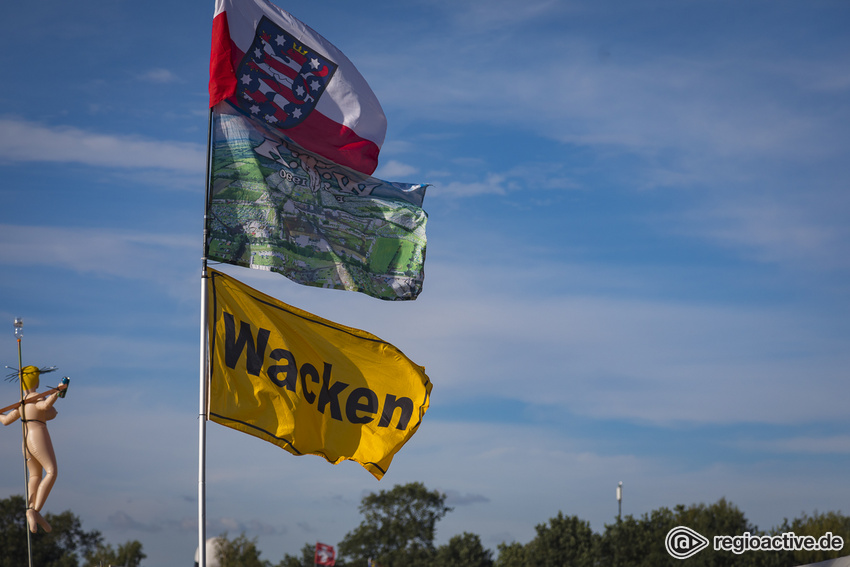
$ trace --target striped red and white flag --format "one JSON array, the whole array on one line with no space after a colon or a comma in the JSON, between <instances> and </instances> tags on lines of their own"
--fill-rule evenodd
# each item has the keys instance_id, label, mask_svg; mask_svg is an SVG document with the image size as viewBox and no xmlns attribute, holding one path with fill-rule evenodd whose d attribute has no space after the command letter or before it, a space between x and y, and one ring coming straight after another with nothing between
<instances>
[{"instance_id":1,"label":"striped red and white flag","mask_svg":"<svg viewBox=\"0 0 850 567\"><path fill-rule=\"evenodd\" d=\"M336 163L370 175L377 167L378 155L386 134L386 117L373 91L348 58L332 44L308 26L267 0L216 0L213 24L209 91L211 108L224 100L248 116L279 132L299 145Z\"/></svg>"}]
</instances>

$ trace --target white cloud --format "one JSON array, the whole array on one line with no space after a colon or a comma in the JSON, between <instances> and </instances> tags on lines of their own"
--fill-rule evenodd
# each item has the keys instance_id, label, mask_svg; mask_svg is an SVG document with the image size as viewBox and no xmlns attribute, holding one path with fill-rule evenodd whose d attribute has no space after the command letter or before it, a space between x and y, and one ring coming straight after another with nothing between
<instances>
[{"instance_id":1,"label":"white cloud","mask_svg":"<svg viewBox=\"0 0 850 567\"><path fill-rule=\"evenodd\" d=\"M76 163L97 167L143 169L164 169L183 173L188 172L202 175L205 157L203 147L198 144L147 139L133 136L119 136L92 132L70 127L48 127L38 123L12 118L0 118L0 161L15 162L47 162Z\"/></svg>"},{"instance_id":2,"label":"white cloud","mask_svg":"<svg viewBox=\"0 0 850 567\"><path fill-rule=\"evenodd\" d=\"M161 68L155 68L157 69L152 69L142 74L139 78L144 81L155 83L170 83L175 82L179 79L176 74L169 70Z\"/></svg>"},{"instance_id":3,"label":"white cloud","mask_svg":"<svg viewBox=\"0 0 850 567\"><path fill-rule=\"evenodd\" d=\"M436 183L428 189L429 195L450 198L454 198L475 197L485 195L503 195L508 192L505 186L506 177L501 174L488 174L485 180L479 181L451 181L447 183L434 182Z\"/></svg>"},{"instance_id":4,"label":"white cloud","mask_svg":"<svg viewBox=\"0 0 850 567\"><path fill-rule=\"evenodd\" d=\"M408 180L417 173L419 169L414 166L395 160L392 160L380 166L373 175L380 179L391 181L395 181L412 182Z\"/></svg>"},{"instance_id":5,"label":"white cloud","mask_svg":"<svg viewBox=\"0 0 850 567\"><path fill-rule=\"evenodd\" d=\"M539 11L550 21L569 25L572 10L535 2L523 7L512 22L510 10L497 10L499 34L467 36L450 26L447 37L422 35L406 50L384 54L384 68L416 68L418 72L392 78L385 88L386 102L403 115L409 111L440 118L454 133L480 123L505 134L505 146L510 148L512 131L530 131L567 151L587 149L594 178L611 177L624 191L670 192L693 236L744 256L796 268L846 266L847 231L845 227L850 208L843 181L848 176L846 149L850 141L847 69L846 50L803 52L775 38L731 32L673 50L646 40L639 45L609 37L617 32L616 26L607 33L571 26L572 33L560 33L558 24L538 30L534 37L523 37L523 25ZM431 195L482 196L505 193L507 187L481 180L455 179L450 185L433 187ZM451 45L454 58L464 65L447 66L429 54L440 52L444 45ZM681 223L671 216L653 227L661 233L681 234ZM462 21L476 7L461 3L453 12ZM633 11L635 29L644 29L646 12ZM604 61L599 60L599 42L614 42ZM482 169L492 171L501 164L481 164ZM464 157L462 149L450 158ZM540 187L529 182L525 190Z\"/></svg>"},{"instance_id":6,"label":"white cloud","mask_svg":"<svg viewBox=\"0 0 850 567\"><path fill-rule=\"evenodd\" d=\"M569 3L557 0L532 0L519 4L505 0L493 0L486 3L457 1L443 2L443 9L458 31L463 34L476 33L499 33L535 21L544 21L569 11Z\"/></svg>"},{"instance_id":7,"label":"white cloud","mask_svg":"<svg viewBox=\"0 0 850 567\"><path fill-rule=\"evenodd\" d=\"M711 240L723 246L737 249L742 256L752 258L762 262L775 263L814 268L820 272L850 269L850 258L844 253L850 234L840 211L847 209L846 199L836 199L823 194L820 202L785 198L779 202L772 196L763 197L743 196L736 202L724 202L705 207L701 210L682 214L680 218L672 221L671 227L678 232ZM831 203L836 208L831 212L824 211Z\"/></svg>"},{"instance_id":8,"label":"white cloud","mask_svg":"<svg viewBox=\"0 0 850 567\"><path fill-rule=\"evenodd\" d=\"M785 44L758 45L748 36L712 38L698 50L670 50L642 44L642 52L629 52L627 43L604 62L599 59L600 34L591 30L564 34L556 24L525 38L522 29L528 18L541 18L566 24L575 16L560 3L530 2L518 10L493 10L489 3L480 9L500 20L492 22L482 14L467 16L477 11L477 4L446 7L459 20L497 27L499 32L470 37L466 26L435 36L422 35L406 49L384 54L387 68L417 68L417 73L388 77L387 104L394 104L402 114L408 109L453 123L479 123L533 130L550 139L585 146L612 147L654 158L661 151L709 161L766 157L797 161L826 156L840 157L848 136L841 124L848 119L846 105L839 104L850 88L841 69L846 68L846 57L838 52L828 59L807 59ZM445 45L451 45L453 57L464 65L449 66L427 54L441 52ZM817 104L800 104L800 98L814 92L821 96ZM522 65L508 64L518 59Z\"/></svg>"},{"instance_id":9,"label":"white cloud","mask_svg":"<svg viewBox=\"0 0 850 567\"><path fill-rule=\"evenodd\" d=\"M15 266L49 266L67 269L80 273L90 273L128 278L159 279L165 280L175 276L175 266L191 266L191 263L174 261L178 257L185 260L195 250L199 256L200 246L199 241L184 234L161 234L91 228L14 225L0 225L0 263Z\"/></svg>"},{"instance_id":10,"label":"white cloud","mask_svg":"<svg viewBox=\"0 0 850 567\"><path fill-rule=\"evenodd\" d=\"M850 435L828 435L826 436L799 436L787 438L763 440L743 439L737 442L736 446L753 451L763 451L787 454L834 455L850 455Z\"/></svg>"},{"instance_id":11,"label":"white cloud","mask_svg":"<svg viewBox=\"0 0 850 567\"><path fill-rule=\"evenodd\" d=\"M806 332L799 314L773 313L750 307L701 306L634 299L617 299L591 296L517 300L497 293L442 301L427 312L420 323L433 334L428 351L442 353L438 360L430 361L435 383L440 383L452 397L471 398L481 391L603 419L632 419L660 423L793 423L812 419L843 419L842 392L849 393L840 376L850 359L836 352L836 340L827 330Z\"/></svg>"}]
</instances>

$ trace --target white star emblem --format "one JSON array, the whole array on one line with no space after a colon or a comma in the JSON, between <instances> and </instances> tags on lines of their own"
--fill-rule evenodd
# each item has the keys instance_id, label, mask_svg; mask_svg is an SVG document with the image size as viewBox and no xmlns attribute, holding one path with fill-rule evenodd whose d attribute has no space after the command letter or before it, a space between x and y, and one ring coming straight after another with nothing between
<instances>
[{"instance_id":1,"label":"white star emblem","mask_svg":"<svg viewBox=\"0 0 850 567\"><path fill-rule=\"evenodd\" d=\"M311 58L310 64L313 69L318 69L318 68L320 65L318 59L314 58L312 60Z\"/></svg>"},{"instance_id":2,"label":"white star emblem","mask_svg":"<svg viewBox=\"0 0 850 567\"><path fill-rule=\"evenodd\" d=\"M250 107L250 110L252 114L257 114L260 110L260 108L255 104Z\"/></svg>"},{"instance_id":3,"label":"white star emblem","mask_svg":"<svg viewBox=\"0 0 850 567\"><path fill-rule=\"evenodd\" d=\"M295 92L298 96L303 98L303 97L305 93L303 86L299 85L296 89Z\"/></svg>"},{"instance_id":4,"label":"white star emblem","mask_svg":"<svg viewBox=\"0 0 850 567\"><path fill-rule=\"evenodd\" d=\"M313 91L319 90L320 84L318 81L315 80L310 83L310 86Z\"/></svg>"},{"instance_id":5,"label":"white star emblem","mask_svg":"<svg viewBox=\"0 0 850 567\"><path fill-rule=\"evenodd\" d=\"M241 81L244 85L248 85L251 83L251 79L252 80L250 75L249 75L246 74L241 77Z\"/></svg>"},{"instance_id":6,"label":"white star emblem","mask_svg":"<svg viewBox=\"0 0 850 567\"><path fill-rule=\"evenodd\" d=\"M284 36L282 35L278 35L275 40L276 42L279 46L283 46L286 42L286 40Z\"/></svg>"},{"instance_id":7,"label":"white star emblem","mask_svg":"<svg viewBox=\"0 0 850 567\"><path fill-rule=\"evenodd\" d=\"M292 112L292 116L297 119L298 117L299 119L302 113L300 109L298 108L297 108Z\"/></svg>"}]
</instances>

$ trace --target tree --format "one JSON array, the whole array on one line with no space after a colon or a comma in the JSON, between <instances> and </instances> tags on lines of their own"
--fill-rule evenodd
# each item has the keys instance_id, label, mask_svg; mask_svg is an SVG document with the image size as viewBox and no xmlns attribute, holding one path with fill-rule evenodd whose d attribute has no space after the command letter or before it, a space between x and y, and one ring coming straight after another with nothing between
<instances>
[{"instance_id":1,"label":"tree","mask_svg":"<svg viewBox=\"0 0 850 567\"><path fill-rule=\"evenodd\" d=\"M232 540L229 540L226 533L217 538L217 551L220 567L270 567L270 562L260 559L261 552L257 549L257 542L256 538L251 540L243 533Z\"/></svg>"},{"instance_id":2,"label":"tree","mask_svg":"<svg viewBox=\"0 0 850 567\"><path fill-rule=\"evenodd\" d=\"M835 512L821 513L815 512L813 516L808 516L805 512L801 518L797 518L789 525L786 518L782 526L774 531L778 533L793 532L796 536L811 536L817 540L829 533L843 539L844 546L841 550L823 551L825 550L813 551L796 550L792 554L796 564L814 563L841 557L847 554L847 550L850 545L850 516L844 516Z\"/></svg>"},{"instance_id":3,"label":"tree","mask_svg":"<svg viewBox=\"0 0 850 567\"><path fill-rule=\"evenodd\" d=\"M589 522L581 520L575 516L564 516L560 511L555 518L550 519L549 525L543 524L536 526L537 535L526 547L526 564L538 567L560 567L568 565L572 567L594 567L596 563L595 559L598 536L590 528Z\"/></svg>"},{"instance_id":4,"label":"tree","mask_svg":"<svg viewBox=\"0 0 850 567\"><path fill-rule=\"evenodd\" d=\"M607 525L599 546L599 560L601 564L612 567L678 567L683 562L670 556L665 547L666 534L673 528L681 526L689 527L713 543L715 536L742 536L745 532L754 535L764 535L748 522L744 514L735 506L723 499L709 506L702 504L687 506L679 505L672 511L666 508L661 508L643 516L639 519L629 516L611 525ZM732 551L715 550L711 544L706 548L687 560L689 567L789 567L797 564L789 552L776 550L748 552L737 554Z\"/></svg>"},{"instance_id":5,"label":"tree","mask_svg":"<svg viewBox=\"0 0 850 567\"><path fill-rule=\"evenodd\" d=\"M611 525L606 525L606 529L600 540L598 552L603 564L613 567L636 567L670 565L674 560L667 552L664 544L667 533L677 525L674 513L663 507L637 519L629 515Z\"/></svg>"},{"instance_id":6,"label":"tree","mask_svg":"<svg viewBox=\"0 0 850 567\"><path fill-rule=\"evenodd\" d=\"M428 491L421 482L394 486L390 491L369 494L362 499L359 510L365 520L353 531L348 533L339 545L339 554L355 565L365 565L368 559L373 558L383 567L429 567L434 554L435 525L452 508L445 506L446 496L438 491Z\"/></svg>"},{"instance_id":7,"label":"tree","mask_svg":"<svg viewBox=\"0 0 850 567\"><path fill-rule=\"evenodd\" d=\"M314 567L315 563L315 546L307 543L301 548L301 558L295 557L288 554L285 554L283 559L274 567Z\"/></svg>"},{"instance_id":8,"label":"tree","mask_svg":"<svg viewBox=\"0 0 850 567\"><path fill-rule=\"evenodd\" d=\"M496 567L526 567L525 552L525 545L516 542L509 544L503 543L499 544L497 548L499 552L498 558L495 564Z\"/></svg>"},{"instance_id":9,"label":"tree","mask_svg":"<svg viewBox=\"0 0 850 567\"><path fill-rule=\"evenodd\" d=\"M757 530L746 518L743 512L734 505L722 498L708 507L704 504L692 505L688 507L677 505L675 509L675 517L676 525L686 526L696 531L712 542L715 536L741 535L746 532L756 534ZM689 560L689 566L696 567L741 567L753 564L760 552L741 554L737 554L732 551L714 550L711 544L705 549Z\"/></svg>"},{"instance_id":10,"label":"tree","mask_svg":"<svg viewBox=\"0 0 850 567\"><path fill-rule=\"evenodd\" d=\"M434 566L468 567L493 567L494 563L491 551L484 548L478 535L465 532L463 534L452 537L447 545L439 547L436 552Z\"/></svg>"},{"instance_id":11,"label":"tree","mask_svg":"<svg viewBox=\"0 0 850 567\"><path fill-rule=\"evenodd\" d=\"M52 527L51 533L40 532L31 535L33 564L42 567L79 567L79 554L85 555L93 552L102 541L102 535L97 531L86 532L82 529L80 520L68 510L58 515L46 513L45 518ZM0 501L0 567L18 567L28 564L26 509L24 496L15 495Z\"/></svg>"},{"instance_id":12,"label":"tree","mask_svg":"<svg viewBox=\"0 0 850 567\"><path fill-rule=\"evenodd\" d=\"M98 567L109 566L132 567L139 567L142 561L146 556L142 551L142 544L134 540L119 546L116 552L111 545L98 544L96 550L91 553L86 553L85 557L86 561L83 567Z\"/></svg>"}]
</instances>

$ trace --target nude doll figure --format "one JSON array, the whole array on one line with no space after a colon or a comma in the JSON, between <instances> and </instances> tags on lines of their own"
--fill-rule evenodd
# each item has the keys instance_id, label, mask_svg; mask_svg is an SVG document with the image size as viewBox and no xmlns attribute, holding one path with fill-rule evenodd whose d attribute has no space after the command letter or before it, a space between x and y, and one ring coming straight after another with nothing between
<instances>
[{"instance_id":1,"label":"nude doll figure","mask_svg":"<svg viewBox=\"0 0 850 567\"><path fill-rule=\"evenodd\" d=\"M57 474L57 462L46 422L56 417L57 411L53 406L59 396L58 391L41 400L25 403L22 412L20 407L14 409L5 414L0 414L0 421L4 425L8 425L20 419L24 424L24 437L23 450L28 471L28 498L26 515L28 526L31 532L36 533L39 525L47 532L51 531L51 526L42 516L40 512L55 482ZM22 369L22 387L24 400L38 396L36 389L38 388L40 371L36 366L27 366Z\"/></svg>"}]
</instances>

